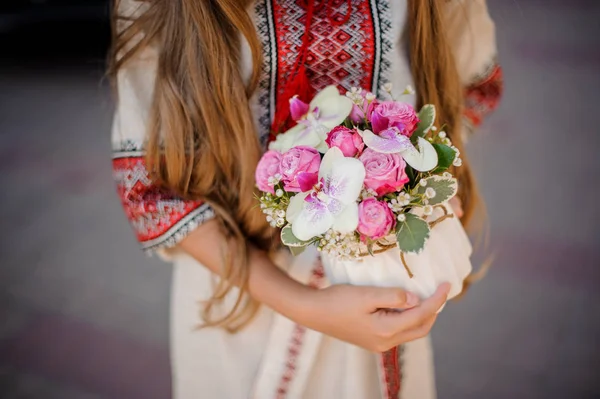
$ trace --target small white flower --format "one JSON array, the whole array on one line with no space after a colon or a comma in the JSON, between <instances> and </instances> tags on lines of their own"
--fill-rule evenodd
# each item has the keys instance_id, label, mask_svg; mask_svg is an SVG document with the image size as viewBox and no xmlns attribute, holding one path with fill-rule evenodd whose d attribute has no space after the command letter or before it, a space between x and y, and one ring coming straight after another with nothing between
<instances>
[{"instance_id":1,"label":"small white flower","mask_svg":"<svg viewBox=\"0 0 600 399\"><path fill-rule=\"evenodd\" d=\"M275 176L273 176L269 177L267 181L268 185L273 186L277 185L281 179L281 177L278 178L276 174Z\"/></svg>"},{"instance_id":2,"label":"small white flower","mask_svg":"<svg viewBox=\"0 0 600 399\"><path fill-rule=\"evenodd\" d=\"M446 171L446 173L445 171L442 175L443 177L448 179L453 177L452 174Z\"/></svg>"},{"instance_id":3,"label":"small white flower","mask_svg":"<svg viewBox=\"0 0 600 399\"><path fill-rule=\"evenodd\" d=\"M267 206L266 204L262 203L260 204L260 208L264 210Z\"/></svg>"},{"instance_id":4,"label":"small white flower","mask_svg":"<svg viewBox=\"0 0 600 399\"><path fill-rule=\"evenodd\" d=\"M400 222L405 222L406 220L406 216L404 214L400 214L397 216L397 220Z\"/></svg>"},{"instance_id":5,"label":"small white flower","mask_svg":"<svg viewBox=\"0 0 600 399\"><path fill-rule=\"evenodd\" d=\"M457 157L456 157L453 162L453 165L456 167L460 167L462 165L462 161L461 158Z\"/></svg>"},{"instance_id":6,"label":"small white flower","mask_svg":"<svg viewBox=\"0 0 600 399\"><path fill-rule=\"evenodd\" d=\"M443 140L443 144L448 145L446 146L450 146L452 145L451 141L447 138L446 138L444 139Z\"/></svg>"},{"instance_id":7,"label":"small white flower","mask_svg":"<svg viewBox=\"0 0 600 399\"><path fill-rule=\"evenodd\" d=\"M408 206L412 198L409 194L403 191L398 194L398 202L403 206Z\"/></svg>"},{"instance_id":8,"label":"small white flower","mask_svg":"<svg viewBox=\"0 0 600 399\"><path fill-rule=\"evenodd\" d=\"M425 196L430 199L433 199L436 195L436 193L434 189L430 187L428 187L425 192Z\"/></svg>"},{"instance_id":9,"label":"small white flower","mask_svg":"<svg viewBox=\"0 0 600 399\"><path fill-rule=\"evenodd\" d=\"M455 146L451 146L451 147L456 153L457 158L459 155L460 157L460 150Z\"/></svg>"},{"instance_id":10,"label":"small white flower","mask_svg":"<svg viewBox=\"0 0 600 399\"><path fill-rule=\"evenodd\" d=\"M348 98L356 105L362 106L364 100L361 94L354 92L348 91L350 92L346 92L346 97Z\"/></svg>"},{"instance_id":11,"label":"small white flower","mask_svg":"<svg viewBox=\"0 0 600 399\"><path fill-rule=\"evenodd\" d=\"M448 136L447 135L445 131L440 131L438 135L438 136L440 139L444 139Z\"/></svg>"},{"instance_id":12,"label":"small white flower","mask_svg":"<svg viewBox=\"0 0 600 399\"><path fill-rule=\"evenodd\" d=\"M284 193L282 189L277 189L276 192L276 196L278 197L282 197Z\"/></svg>"},{"instance_id":13,"label":"small white flower","mask_svg":"<svg viewBox=\"0 0 600 399\"><path fill-rule=\"evenodd\" d=\"M420 186L424 187L427 186L427 181L424 179L423 179L419 181Z\"/></svg>"},{"instance_id":14,"label":"small white flower","mask_svg":"<svg viewBox=\"0 0 600 399\"><path fill-rule=\"evenodd\" d=\"M433 212L433 207L431 205L427 205L423 207L423 211L424 215L428 216L432 214Z\"/></svg>"},{"instance_id":15,"label":"small white flower","mask_svg":"<svg viewBox=\"0 0 600 399\"><path fill-rule=\"evenodd\" d=\"M430 128L432 132L433 130L434 132L437 131L437 127L436 126L433 126Z\"/></svg>"},{"instance_id":16,"label":"small white flower","mask_svg":"<svg viewBox=\"0 0 600 399\"><path fill-rule=\"evenodd\" d=\"M396 213L401 212L403 208L403 204L397 199L392 199L388 204L388 206L392 211Z\"/></svg>"},{"instance_id":17,"label":"small white flower","mask_svg":"<svg viewBox=\"0 0 600 399\"><path fill-rule=\"evenodd\" d=\"M427 205L429 204L429 200L427 198L423 198L422 201L423 205Z\"/></svg>"},{"instance_id":18,"label":"small white flower","mask_svg":"<svg viewBox=\"0 0 600 399\"><path fill-rule=\"evenodd\" d=\"M403 93L403 94L407 94L412 95L410 94L415 94L415 90L414 89L411 85L407 85Z\"/></svg>"},{"instance_id":19,"label":"small white flower","mask_svg":"<svg viewBox=\"0 0 600 399\"><path fill-rule=\"evenodd\" d=\"M362 192L361 190L360 198L364 200L365 199L378 196L377 195L377 194L374 190L370 189L363 188Z\"/></svg>"},{"instance_id":20,"label":"small white flower","mask_svg":"<svg viewBox=\"0 0 600 399\"><path fill-rule=\"evenodd\" d=\"M387 83L382 86L383 90L389 93L392 91L393 87L392 83Z\"/></svg>"},{"instance_id":21,"label":"small white flower","mask_svg":"<svg viewBox=\"0 0 600 399\"><path fill-rule=\"evenodd\" d=\"M365 99L369 102L375 101L376 97L373 93L368 93L367 95L366 93Z\"/></svg>"}]
</instances>

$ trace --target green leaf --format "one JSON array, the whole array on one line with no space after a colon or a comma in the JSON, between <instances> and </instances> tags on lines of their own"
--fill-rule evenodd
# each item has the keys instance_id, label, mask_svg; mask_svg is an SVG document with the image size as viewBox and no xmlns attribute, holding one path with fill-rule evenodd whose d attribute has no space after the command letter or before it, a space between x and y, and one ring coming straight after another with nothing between
<instances>
[{"instance_id":1,"label":"green leaf","mask_svg":"<svg viewBox=\"0 0 600 399\"><path fill-rule=\"evenodd\" d=\"M436 114L435 106L431 104L425 104L421 109L418 114L420 121L415 131L412 136L415 140L419 137L424 137L430 130L433 125L435 120Z\"/></svg>"},{"instance_id":2,"label":"green leaf","mask_svg":"<svg viewBox=\"0 0 600 399\"><path fill-rule=\"evenodd\" d=\"M290 251L293 256L297 256L301 254L301 253L305 251L306 247L307 246L302 246L304 247L289 247Z\"/></svg>"},{"instance_id":3,"label":"green leaf","mask_svg":"<svg viewBox=\"0 0 600 399\"><path fill-rule=\"evenodd\" d=\"M432 173L441 173L447 170L452 164L456 156L456 152L450 147L446 145L442 144L432 144L435 149L438 156L438 164L437 168Z\"/></svg>"},{"instance_id":4,"label":"green leaf","mask_svg":"<svg viewBox=\"0 0 600 399\"><path fill-rule=\"evenodd\" d=\"M404 222L398 222L396 229L396 237L399 249L405 253L421 253L430 234L430 229L428 223L416 215L409 213L405 213L406 219Z\"/></svg>"},{"instance_id":5,"label":"green leaf","mask_svg":"<svg viewBox=\"0 0 600 399\"><path fill-rule=\"evenodd\" d=\"M430 205L437 205L449 200L456 195L458 188L458 183L456 179L452 177L447 178L439 175L434 175L426 178L427 184L425 187L419 185L417 191L418 194L425 194L427 188L433 188L435 191L435 196L428 199Z\"/></svg>"},{"instance_id":6,"label":"green leaf","mask_svg":"<svg viewBox=\"0 0 600 399\"><path fill-rule=\"evenodd\" d=\"M281 240L283 244L290 248L294 247L298 248L308 246L312 241L303 241L299 239L293 234L291 225L288 225L283 228L281 232Z\"/></svg>"}]
</instances>

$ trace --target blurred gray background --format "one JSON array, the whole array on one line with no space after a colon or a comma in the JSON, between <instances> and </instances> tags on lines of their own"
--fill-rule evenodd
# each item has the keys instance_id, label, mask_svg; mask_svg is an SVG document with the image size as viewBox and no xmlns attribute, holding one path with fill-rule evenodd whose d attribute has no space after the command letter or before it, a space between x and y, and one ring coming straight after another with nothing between
<instances>
[{"instance_id":1,"label":"blurred gray background","mask_svg":"<svg viewBox=\"0 0 600 399\"><path fill-rule=\"evenodd\" d=\"M109 134L113 104L103 72L108 33L105 2L57 2L24 13L23 2L4 2L0 25L0 232L0 398L89 398L169 398L170 392L168 345L168 309L171 266L142 254L124 217L111 178ZM571 398L575 399L600 398L600 315L598 311L600 266L600 207L597 203L600 166L600 101L600 0L489 0L490 11L497 24L500 58L505 71L506 89L500 108L468 146L489 210L491 233L489 251L497 258L487 278L473 288L466 298L445 308L433 333L440 399L469 398Z\"/></svg>"}]
</instances>

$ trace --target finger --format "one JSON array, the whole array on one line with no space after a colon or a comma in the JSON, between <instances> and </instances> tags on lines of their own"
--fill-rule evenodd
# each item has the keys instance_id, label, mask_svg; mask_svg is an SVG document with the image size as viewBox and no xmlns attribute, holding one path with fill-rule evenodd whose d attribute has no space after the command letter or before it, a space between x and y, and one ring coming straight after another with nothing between
<instances>
[{"instance_id":1,"label":"finger","mask_svg":"<svg viewBox=\"0 0 600 399\"><path fill-rule=\"evenodd\" d=\"M417 328L431 317L437 314L437 312L446 301L450 288L450 283L442 283L432 296L423 301L420 305L406 311L396 317L397 327L397 331L405 331Z\"/></svg>"},{"instance_id":2,"label":"finger","mask_svg":"<svg viewBox=\"0 0 600 399\"><path fill-rule=\"evenodd\" d=\"M461 200L458 197L454 196L449 202L452 209L455 214L459 219L463 216L463 212Z\"/></svg>"},{"instance_id":3,"label":"finger","mask_svg":"<svg viewBox=\"0 0 600 399\"><path fill-rule=\"evenodd\" d=\"M403 290L399 288L385 287L372 287L367 294L369 299L369 307L372 312L376 311L380 309L408 309L418 305L420 301L418 296L414 293Z\"/></svg>"},{"instance_id":4,"label":"finger","mask_svg":"<svg viewBox=\"0 0 600 399\"><path fill-rule=\"evenodd\" d=\"M395 345L400 345L407 342L413 341L420 338L424 337L429 334L437 318L437 314L427 319L423 324L411 330L405 331L398 334L393 338Z\"/></svg>"}]
</instances>

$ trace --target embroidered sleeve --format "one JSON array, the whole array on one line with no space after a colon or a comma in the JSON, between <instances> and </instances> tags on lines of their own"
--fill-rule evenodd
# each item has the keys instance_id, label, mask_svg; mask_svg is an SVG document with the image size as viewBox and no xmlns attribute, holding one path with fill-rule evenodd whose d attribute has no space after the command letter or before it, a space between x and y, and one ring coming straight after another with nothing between
<instances>
[{"instance_id":1,"label":"embroidered sleeve","mask_svg":"<svg viewBox=\"0 0 600 399\"><path fill-rule=\"evenodd\" d=\"M468 134L472 133L484 121L485 117L497 108L503 93L503 74L501 66L494 62L479 79L468 85L465 91L464 123Z\"/></svg>"},{"instance_id":2,"label":"embroidered sleeve","mask_svg":"<svg viewBox=\"0 0 600 399\"><path fill-rule=\"evenodd\" d=\"M466 134L470 133L481 124L485 117L496 108L501 98L503 90L502 68L497 63L497 52L495 22L491 19L485 0L446 0L445 21L448 40L452 49L460 78L465 88L465 108L464 119L466 127Z\"/></svg>"},{"instance_id":3,"label":"embroidered sleeve","mask_svg":"<svg viewBox=\"0 0 600 399\"><path fill-rule=\"evenodd\" d=\"M158 187L151 180L141 151L126 147L115 149L113 157L113 174L116 184L118 193L124 212L144 250L153 251L172 247L202 223L214 217L214 212L209 206L201 201L194 201L184 200Z\"/></svg>"}]
</instances>

